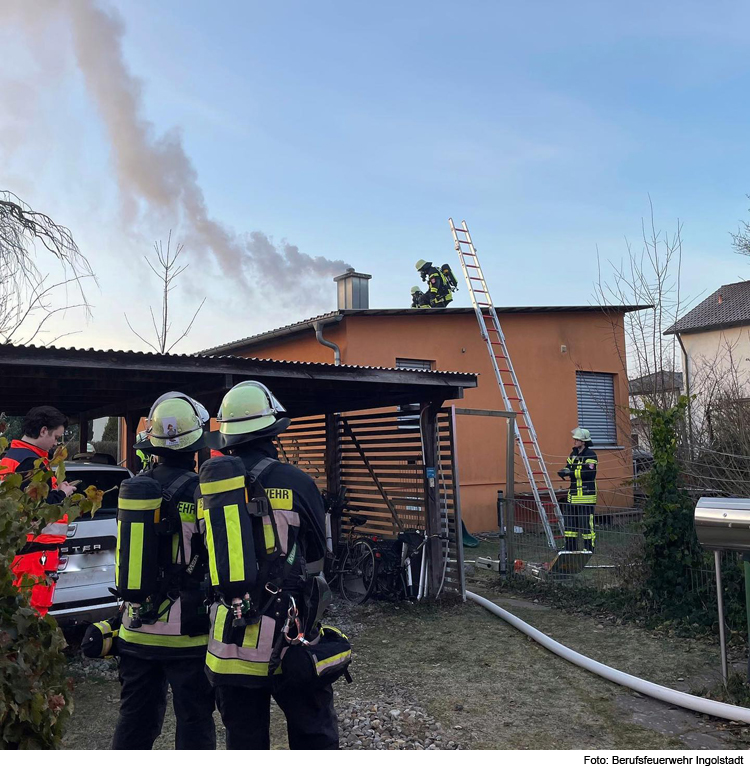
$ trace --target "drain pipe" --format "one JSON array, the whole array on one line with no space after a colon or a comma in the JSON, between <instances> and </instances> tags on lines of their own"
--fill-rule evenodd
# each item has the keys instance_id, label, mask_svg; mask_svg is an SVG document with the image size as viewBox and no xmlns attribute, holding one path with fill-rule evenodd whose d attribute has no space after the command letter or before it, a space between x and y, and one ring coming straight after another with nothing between
<instances>
[{"instance_id":1,"label":"drain pipe","mask_svg":"<svg viewBox=\"0 0 750 778\"><path fill-rule=\"evenodd\" d=\"M475 602L501 618L546 648L562 658L580 667L608 680L669 704L676 705L697 712L734 721L750 723L750 709L719 702L677 691L622 672L589 658L564 646L492 602L472 592L466 591L467 598Z\"/></svg>"},{"instance_id":2,"label":"drain pipe","mask_svg":"<svg viewBox=\"0 0 750 778\"><path fill-rule=\"evenodd\" d=\"M341 365L341 356L339 347L334 343L323 338L322 332L324 324L331 324L340 322L343 318L343 316L339 315L326 320L320 320L313 323L317 341L322 345L332 349L334 352L334 364L338 366Z\"/></svg>"}]
</instances>

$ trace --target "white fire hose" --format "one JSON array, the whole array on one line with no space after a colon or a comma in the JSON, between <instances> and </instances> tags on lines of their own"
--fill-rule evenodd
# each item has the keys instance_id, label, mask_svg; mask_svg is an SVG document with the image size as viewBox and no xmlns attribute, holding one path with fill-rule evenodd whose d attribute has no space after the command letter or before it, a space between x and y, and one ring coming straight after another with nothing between
<instances>
[{"instance_id":1,"label":"white fire hose","mask_svg":"<svg viewBox=\"0 0 750 778\"><path fill-rule=\"evenodd\" d=\"M677 691L628 674L591 659L565 646L546 635L492 602L472 592L466 591L467 598L482 606L560 657L603 678L669 704L676 705L697 712L726 719L750 724L750 709L719 702Z\"/></svg>"}]
</instances>

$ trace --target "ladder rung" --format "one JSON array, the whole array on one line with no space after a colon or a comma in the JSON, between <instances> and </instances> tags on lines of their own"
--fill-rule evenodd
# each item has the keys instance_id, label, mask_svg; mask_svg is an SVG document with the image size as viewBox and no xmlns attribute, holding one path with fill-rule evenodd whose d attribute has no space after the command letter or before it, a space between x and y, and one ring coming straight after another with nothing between
<instances>
[{"instance_id":1,"label":"ladder rung","mask_svg":"<svg viewBox=\"0 0 750 778\"><path fill-rule=\"evenodd\" d=\"M470 241L457 240L458 243L468 245L472 245Z\"/></svg>"},{"instance_id":2,"label":"ladder rung","mask_svg":"<svg viewBox=\"0 0 750 778\"><path fill-rule=\"evenodd\" d=\"M468 233L468 230L463 229L454 227L455 232L459 232Z\"/></svg>"},{"instance_id":3,"label":"ladder rung","mask_svg":"<svg viewBox=\"0 0 750 778\"><path fill-rule=\"evenodd\" d=\"M508 400L512 401L516 401L520 402L520 398L516 397L508 397Z\"/></svg>"},{"instance_id":4,"label":"ladder rung","mask_svg":"<svg viewBox=\"0 0 750 778\"><path fill-rule=\"evenodd\" d=\"M468 277L472 280L479 280L483 281L484 280L482 277L478 277L470 276Z\"/></svg>"},{"instance_id":5,"label":"ladder rung","mask_svg":"<svg viewBox=\"0 0 750 778\"><path fill-rule=\"evenodd\" d=\"M466 267L478 269L481 269L480 266L476 265L468 264L469 263L464 263Z\"/></svg>"}]
</instances>

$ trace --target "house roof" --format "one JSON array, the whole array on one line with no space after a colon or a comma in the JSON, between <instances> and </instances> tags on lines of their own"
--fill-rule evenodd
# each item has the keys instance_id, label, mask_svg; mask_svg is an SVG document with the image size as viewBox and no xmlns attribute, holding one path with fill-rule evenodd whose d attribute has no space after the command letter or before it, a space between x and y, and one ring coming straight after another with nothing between
<instances>
[{"instance_id":1,"label":"house roof","mask_svg":"<svg viewBox=\"0 0 750 778\"><path fill-rule=\"evenodd\" d=\"M745 281L722 286L710 295L665 331L664 334L671 334L719 329L750 324L750 281Z\"/></svg>"},{"instance_id":2,"label":"house roof","mask_svg":"<svg viewBox=\"0 0 750 778\"><path fill-rule=\"evenodd\" d=\"M182 391L204 403L213 413L229 386L250 379L262 381L278 396L292 417L460 398L464 388L476 387L478 378L473 374L277 360L227 356L165 355L142 352L11 345L0 345L0 410L10 415L23 415L31 406L52 404L73 417L93 418L139 414L146 411L160 394L172 390Z\"/></svg>"},{"instance_id":3,"label":"house roof","mask_svg":"<svg viewBox=\"0 0 750 778\"><path fill-rule=\"evenodd\" d=\"M634 395L650 394L656 392L677 391L681 391L683 386L683 379L682 372L668 371L663 370L629 380L629 394Z\"/></svg>"},{"instance_id":4,"label":"house roof","mask_svg":"<svg viewBox=\"0 0 750 778\"><path fill-rule=\"evenodd\" d=\"M375 316L444 316L474 314L474 308L457 307L455 308L429 309L397 308L391 309L362 309L333 311L298 322L243 338L201 351L201 355L219 355L245 347L285 338L307 331L318 321L324 326L340 322L344 317ZM626 313L653 307L644 305L638 306L618 305L620 306L579 305L581 306L517 306L495 307L498 315L507 314L571 313L584 312Z\"/></svg>"}]
</instances>

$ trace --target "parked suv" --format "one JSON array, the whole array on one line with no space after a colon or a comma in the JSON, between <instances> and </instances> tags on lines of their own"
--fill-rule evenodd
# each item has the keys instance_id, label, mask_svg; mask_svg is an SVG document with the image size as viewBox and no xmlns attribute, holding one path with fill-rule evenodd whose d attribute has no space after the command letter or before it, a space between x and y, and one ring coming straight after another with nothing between
<instances>
[{"instance_id":1,"label":"parked suv","mask_svg":"<svg viewBox=\"0 0 750 778\"><path fill-rule=\"evenodd\" d=\"M106 619L114 615L117 609L116 598L109 590L115 586L115 551L117 536L116 518L118 489L106 493L101 506L93 518L87 513L69 524L66 540L60 550L59 576L50 613L61 626L69 626ZM132 476L129 469L105 462L114 462L113 458L99 454L81 454L72 461L65 463L67 481L82 480L77 490L82 491L92 484L106 491L118 486L123 480Z\"/></svg>"}]
</instances>

